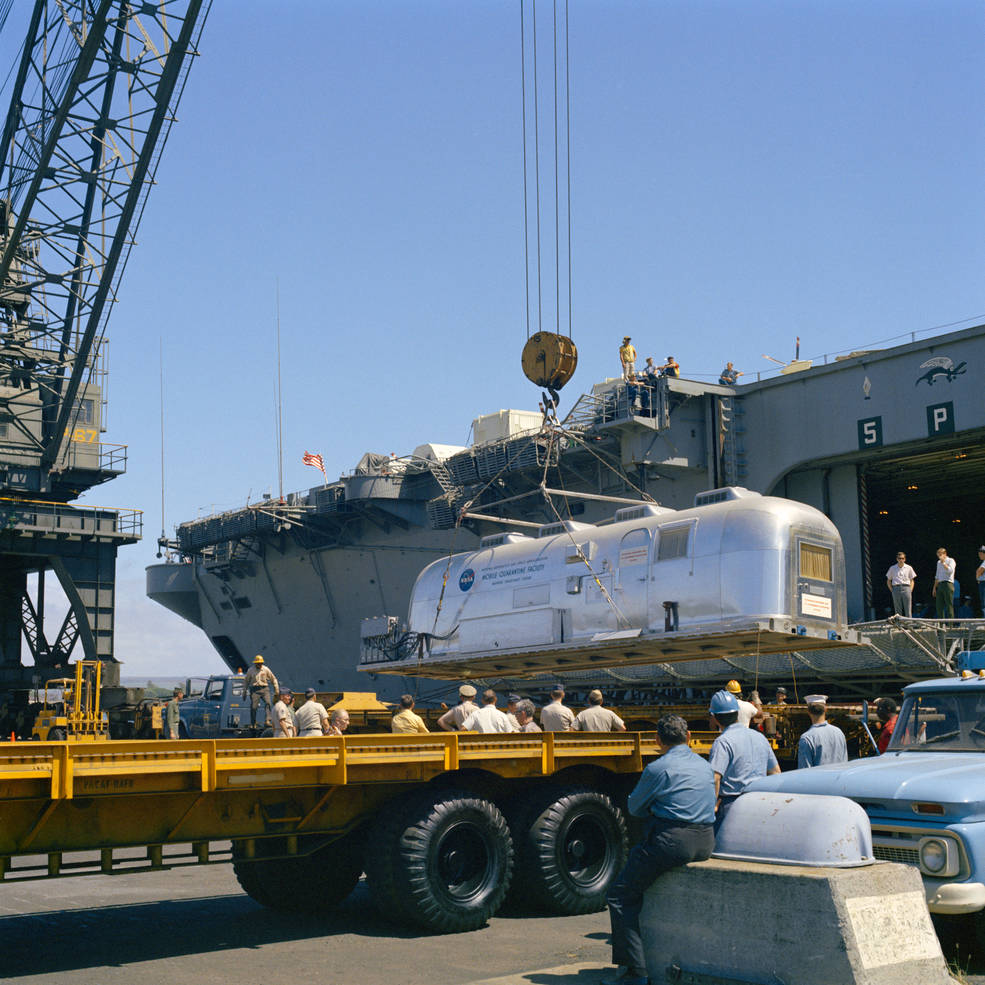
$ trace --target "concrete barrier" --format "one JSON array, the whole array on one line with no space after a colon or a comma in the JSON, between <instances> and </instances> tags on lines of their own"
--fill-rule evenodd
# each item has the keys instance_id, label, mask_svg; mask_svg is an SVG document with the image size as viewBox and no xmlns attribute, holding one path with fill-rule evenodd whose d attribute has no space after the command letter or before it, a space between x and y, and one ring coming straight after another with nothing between
<instances>
[{"instance_id":1,"label":"concrete barrier","mask_svg":"<svg viewBox=\"0 0 985 985\"><path fill-rule=\"evenodd\" d=\"M887 862L855 868L821 868L712 859L667 872L648 890L640 919L649 977L654 985L676 980L666 975L669 968L681 969L680 981L718 980L781 985L952 985L927 907L921 878L915 867Z\"/></svg>"}]
</instances>

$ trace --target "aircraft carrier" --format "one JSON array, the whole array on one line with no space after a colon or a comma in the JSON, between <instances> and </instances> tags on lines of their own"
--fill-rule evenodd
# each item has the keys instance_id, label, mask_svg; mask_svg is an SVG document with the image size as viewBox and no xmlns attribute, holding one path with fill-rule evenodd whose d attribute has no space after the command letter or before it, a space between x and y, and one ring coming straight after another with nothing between
<instances>
[{"instance_id":1,"label":"aircraft carrier","mask_svg":"<svg viewBox=\"0 0 985 985\"><path fill-rule=\"evenodd\" d=\"M611 518L621 501L649 499L672 509L686 508L708 490L737 486L810 504L834 521L845 547L848 620L873 626L891 612L884 574L902 548L917 572L913 615L929 614L936 548L944 544L956 562L961 595L970 595L974 616L980 617L974 573L985 532L981 487L985 469L985 325L883 348L856 352L818 364L798 360L768 378L733 387L664 376L636 405L622 380L605 380L578 398L558 426L545 426L540 412L504 411L475 419L471 448L423 444L402 458L367 453L349 474L316 488L180 524L165 562L147 567L147 596L201 628L229 668L236 671L261 652L288 685L337 690L374 690L391 697L411 688L430 700L446 695L449 684L359 672L360 620L385 613L405 615L414 579L434 559L477 547L481 536L516 528L570 518L589 523ZM681 685L708 674L776 679L913 677L936 670L945 649L978 647L977 636L930 647L917 624L887 632L907 639L904 647L832 650L824 657L749 662L734 654L681 671L621 671L618 680L628 688ZM540 496L540 486L596 498Z\"/></svg>"}]
</instances>

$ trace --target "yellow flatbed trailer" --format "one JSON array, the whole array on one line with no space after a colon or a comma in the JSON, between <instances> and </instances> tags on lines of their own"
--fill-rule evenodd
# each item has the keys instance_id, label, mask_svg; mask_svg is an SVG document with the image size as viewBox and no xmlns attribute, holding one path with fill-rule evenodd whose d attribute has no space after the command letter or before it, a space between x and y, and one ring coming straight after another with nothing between
<instances>
[{"instance_id":1,"label":"yellow flatbed trailer","mask_svg":"<svg viewBox=\"0 0 985 985\"><path fill-rule=\"evenodd\" d=\"M627 837L623 803L643 767L659 753L653 733L544 733L503 735L445 733L425 735L355 735L338 738L16 743L0 746L0 879L4 881L162 868L231 860L242 887L261 904L311 911L313 894L326 909L346 898L364 871L377 905L391 917L445 932L476 928L497 910L507 894L514 863L524 874L523 899L558 913L582 913L604 908L606 887L625 859ZM299 894L298 879L324 892Z\"/></svg>"}]
</instances>

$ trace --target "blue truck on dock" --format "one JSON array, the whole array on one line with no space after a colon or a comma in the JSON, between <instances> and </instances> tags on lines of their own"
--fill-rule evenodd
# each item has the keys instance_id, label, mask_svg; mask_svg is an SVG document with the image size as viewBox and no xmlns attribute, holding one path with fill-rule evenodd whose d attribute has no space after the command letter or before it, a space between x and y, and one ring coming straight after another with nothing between
<instances>
[{"instance_id":1,"label":"blue truck on dock","mask_svg":"<svg viewBox=\"0 0 985 985\"><path fill-rule=\"evenodd\" d=\"M847 763L793 771L754 781L749 790L841 796L854 800L867 812L871 825L876 858L913 865L921 871L930 912L942 915L970 914L974 918L979 945L985 950L985 671L964 670L960 676L908 684L892 737L884 754Z\"/></svg>"}]
</instances>

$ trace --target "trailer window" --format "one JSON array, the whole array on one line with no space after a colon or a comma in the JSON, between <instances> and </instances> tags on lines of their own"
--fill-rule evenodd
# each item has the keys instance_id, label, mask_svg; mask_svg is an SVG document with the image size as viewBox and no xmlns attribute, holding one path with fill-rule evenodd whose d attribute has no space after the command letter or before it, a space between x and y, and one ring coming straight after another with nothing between
<instances>
[{"instance_id":1,"label":"trailer window","mask_svg":"<svg viewBox=\"0 0 985 985\"><path fill-rule=\"evenodd\" d=\"M801 576L817 580L832 581L832 550L803 542L800 545L800 572Z\"/></svg>"},{"instance_id":2,"label":"trailer window","mask_svg":"<svg viewBox=\"0 0 985 985\"><path fill-rule=\"evenodd\" d=\"M679 526L667 528L661 527L659 533L659 542L656 560L661 561L688 556L690 534L693 528L692 524Z\"/></svg>"}]
</instances>

